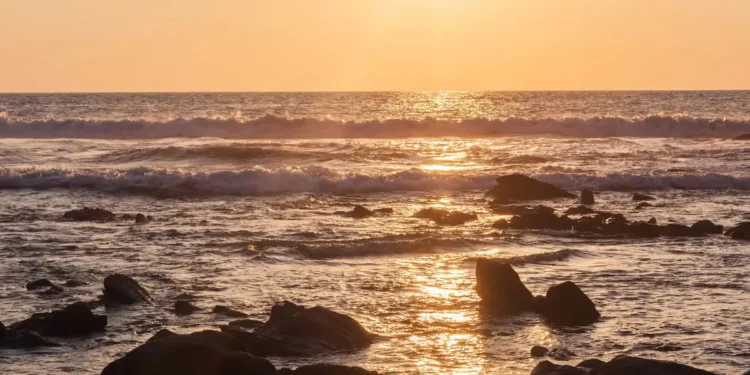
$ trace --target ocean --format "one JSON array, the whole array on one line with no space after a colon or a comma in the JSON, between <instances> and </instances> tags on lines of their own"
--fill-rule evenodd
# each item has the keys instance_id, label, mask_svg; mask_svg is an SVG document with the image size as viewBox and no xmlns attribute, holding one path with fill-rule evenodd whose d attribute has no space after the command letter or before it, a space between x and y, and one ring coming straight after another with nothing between
<instances>
[{"instance_id":1,"label":"ocean","mask_svg":"<svg viewBox=\"0 0 750 375\"><path fill-rule=\"evenodd\" d=\"M622 213L629 219L688 224L704 219L727 226L750 220L750 142L733 138L750 133L750 91L680 92L177 93L121 94L0 94L0 302L0 320L7 325L39 312L98 297L104 276L118 272L132 276L154 295L155 304L96 311L110 318L106 332L86 338L56 339L62 346L35 350L0 350L0 372L18 374L98 374L109 363L164 328L184 333L218 326L232 319L209 313L212 305L228 305L265 321L274 302L284 301L323 306L351 315L379 337L368 350L313 358L271 358L274 364L288 366L328 362L361 366L387 374L528 374L539 360L528 355L532 345L566 348L575 354L567 363L626 354L672 360L724 374L739 374L750 368L750 243L721 236L638 239L620 236L590 236L568 231L492 229L492 223L507 216L490 211L486 194L499 175L521 173L578 194L583 188L596 191L596 210ZM513 258L514 268L531 291L541 295L550 285L571 279L582 288L602 314L600 321L587 327L565 328L550 326L533 313L501 318L482 311L476 291L474 269L478 257ZM105 208L120 215L141 213L155 217L147 225L125 220L100 223L63 221L63 212L84 206ZM413 216L427 206L478 213L478 220L455 226L441 226ZM42 277L61 284L73 278L87 283L52 296L26 290L24 284ZM203 311L186 317L171 312L177 295L190 292ZM392 214L359 219L338 215L357 206L394 209ZM634 191L655 196L651 207L635 209ZM540 202L561 212L579 203L573 199Z\"/></svg>"}]
</instances>

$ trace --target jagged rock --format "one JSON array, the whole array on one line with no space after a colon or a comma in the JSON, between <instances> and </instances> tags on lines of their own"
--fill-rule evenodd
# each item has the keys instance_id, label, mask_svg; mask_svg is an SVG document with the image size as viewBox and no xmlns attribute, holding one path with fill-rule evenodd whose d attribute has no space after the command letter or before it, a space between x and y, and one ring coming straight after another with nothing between
<instances>
[{"instance_id":1,"label":"jagged rock","mask_svg":"<svg viewBox=\"0 0 750 375\"><path fill-rule=\"evenodd\" d=\"M632 197L632 200L635 201L648 201L655 200L655 198L651 196L645 194L639 193L634 193Z\"/></svg>"},{"instance_id":2,"label":"jagged rock","mask_svg":"<svg viewBox=\"0 0 750 375\"><path fill-rule=\"evenodd\" d=\"M595 203L594 195L592 191L587 189L584 189L581 193L580 199L580 203L584 205L590 205Z\"/></svg>"},{"instance_id":3,"label":"jagged rock","mask_svg":"<svg viewBox=\"0 0 750 375\"><path fill-rule=\"evenodd\" d=\"M340 365L324 364L314 364L316 365L301 366L294 370L286 368L279 369L279 375L378 375L378 373L374 371L369 371L359 367L353 367Z\"/></svg>"},{"instance_id":4,"label":"jagged rock","mask_svg":"<svg viewBox=\"0 0 750 375\"><path fill-rule=\"evenodd\" d=\"M130 304L142 302L150 302L152 299L149 293L136 281L130 277L122 274L115 274L107 276L104 280L104 297L105 303L109 305L124 304Z\"/></svg>"},{"instance_id":5,"label":"jagged rock","mask_svg":"<svg viewBox=\"0 0 750 375\"><path fill-rule=\"evenodd\" d=\"M591 209L591 208L581 205L582 206L572 207L566 210L565 214L568 215L582 215L591 214L595 213L595 210Z\"/></svg>"},{"instance_id":6,"label":"jagged rock","mask_svg":"<svg viewBox=\"0 0 750 375\"><path fill-rule=\"evenodd\" d=\"M545 301L543 313L546 319L556 324L572 326L592 324L599 319L600 315L594 304L576 284L570 281L565 282L549 288L545 297Z\"/></svg>"},{"instance_id":7,"label":"jagged rock","mask_svg":"<svg viewBox=\"0 0 750 375\"><path fill-rule=\"evenodd\" d=\"M277 374L275 367L267 360L254 357L246 352L243 343L231 336L217 331L203 331L185 335L167 334L157 340L150 340L106 366L100 375L251 375L273 375Z\"/></svg>"},{"instance_id":8,"label":"jagged rock","mask_svg":"<svg viewBox=\"0 0 750 375\"><path fill-rule=\"evenodd\" d=\"M64 213L63 218L66 219L76 221L113 221L116 217L114 213L105 209L84 207L85 208L71 210Z\"/></svg>"},{"instance_id":9,"label":"jagged rock","mask_svg":"<svg viewBox=\"0 0 750 375\"><path fill-rule=\"evenodd\" d=\"M27 283L26 285L26 289L29 290L35 290L40 288L53 287L56 285L49 280L47 279L40 279Z\"/></svg>"},{"instance_id":10,"label":"jagged rock","mask_svg":"<svg viewBox=\"0 0 750 375\"><path fill-rule=\"evenodd\" d=\"M465 213L457 211L449 211L444 209L434 208L425 208L414 214L414 217L428 219L433 221L439 225L460 225L473 220L477 220L478 216L474 213Z\"/></svg>"},{"instance_id":11,"label":"jagged rock","mask_svg":"<svg viewBox=\"0 0 750 375\"><path fill-rule=\"evenodd\" d=\"M638 204L637 204L635 208L639 210L648 207L652 207L653 205L647 202L642 202Z\"/></svg>"},{"instance_id":12,"label":"jagged rock","mask_svg":"<svg viewBox=\"0 0 750 375\"><path fill-rule=\"evenodd\" d=\"M715 224L709 220L700 220L693 224L691 228L694 232L702 234L719 234L723 233L723 226Z\"/></svg>"},{"instance_id":13,"label":"jagged rock","mask_svg":"<svg viewBox=\"0 0 750 375\"><path fill-rule=\"evenodd\" d=\"M537 345L536 345L531 348L530 353L531 356L537 358L546 356L549 352L548 348Z\"/></svg>"},{"instance_id":14,"label":"jagged rock","mask_svg":"<svg viewBox=\"0 0 750 375\"><path fill-rule=\"evenodd\" d=\"M476 277L477 281L476 290L481 299L484 306L494 312L505 315L518 313L531 310L533 305L534 296L525 286L516 272L510 265L496 260L481 258L477 260L476 269Z\"/></svg>"},{"instance_id":15,"label":"jagged rock","mask_svg":"<svg viewBox=\"0 0 750 375\"><path fill-rule=\"evenodd\" d=\"M47 313L37 313L26 319L12 324L8 327L8 331L28 331L37 333L43 336L57 336L62 337L83 336L88 335L94 332L104 331L107 324L107 317L103 315L97 315L91 312L87 304L83 302L77 302L68 306L61 310L54 311Z\"/></svg>"},{"instance_id":16,"label":"jagged rock","mask_svg":"<svg viewBox=\"0 0 750 375\"><path fill-rule=\"evenodd\" d=\"M263 357L268 356L309 356L337 352L351 352L368 347L372 342L373 336L353 318L319 306L308 308L288 302L284 302L273 306L269 320L262 326L257 328L252 332L243 331L230 326L222 327L224 331L241 339L251 354Z\"/></svg>"},{"instance_id":17,"label":"jagged rock","mask_svg":"<svg viewBox=\"0 0 750 375\"><path fill-rule=\"evenodd\" d=\"M240 320L235 320L228 323L229 326L245 328L246 329L254 329L263 325L265 323L263 322L258 320L252 319L238 319Z\"/></svg>"},{"instance_id":18,"label":"jagged rock","mask_svg":"<svg viewBox=\"0 0 750 375\"><path fill-rule=\"evenodd\" d=\"M507 203L521 201L542 200L558 198L576 198L574 194L569 193L550 184L542 182L524 175L516 173L499 177L496 181L499 183L486 194L494 198L494 203Z\"/></svg>"},{"instance_id":19,"label":"jagged rock","mask_svg":"<svg viewBox=\"0 0 750 375\"><path fill-rule=\"evenodd\" d=\"M200 308L187 301L181 300L175 301L174 310L175 315L188 315L200 310Z\"/></svg>"},{"instance_id":20,"label":"jagged rock","mask_svg":"<svg viewBox=\"0 0 750 375\"><path fill-rule=\"evenodd\" d=\"M228 317L245 318L249 316L249 315L245 313L231 308L226 306L220 305L216 305L212 310L213 313L228 316Z\"/></svg>"},{"instance_id":21,"label":"jagged rock","mask_svg":"<svg viewBox=\"0 0 750 375\"><path fill-rule=\"evenodd\" d=\"M149 221L146 216L141 213L139 213L135 215L134 219L136 224L143 224L149 222Z\"/></svg>"}]
</instances>

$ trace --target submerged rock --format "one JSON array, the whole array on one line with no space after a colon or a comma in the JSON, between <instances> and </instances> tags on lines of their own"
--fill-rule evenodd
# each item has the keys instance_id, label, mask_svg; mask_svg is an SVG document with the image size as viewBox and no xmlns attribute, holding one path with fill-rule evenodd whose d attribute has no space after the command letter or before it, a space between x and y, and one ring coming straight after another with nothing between
<instances>
[{"instance_id":1,"label":"submerged rock","mask_svg":"<svg viewBox=\"0 0 750 375\"><path fill-rule=\"evenodd\" d=\"M313 365L302 366L292 370L293 369L282 368L277 372L281 375L378 375L378 373L374 371L369 371L364 368L339 365L325 364L317 364Z\"/></svg>"},{"instance_id":2,"label":"submerged rock","mask_svg":"<svg viewBox=\"0 0 750 375\"><path fill-rule=\"evenodd\" d=\"M84 336L96 332L104 331L107 324L107 317L103 315L96 315L91 311L86 303L82 302L77 302L68 306L63 309L46 313L37 313L26 319L12 324L8 327L8 331L28 331L37 333L43 336L56 336L63 337Z\"/></svg>"},{"instance_id":3,"label":"submerged rock","mask_svg":"<svg viewBox=\"0 0 750 375\"><path fill-rule=\"evenodd\" d=\"M174 310L175 315L189 315L202 309L187 301L181 300L175 301Z\"/></svg>"},{"instance_id":4,"label":"submerged rock","mask_svg":"<svg viewBox=\"0 0 750 375\"><path fill-rule=\"evenodd\" d=\"M126 304L130 304L142 302L150 302L152 299L149 293L136 281L130 277L122 274L114 274L104 278L104 300L107 305Z\"/></svg>"},{"instance_id":5,"label":"submerged rock","mask_svg":"<svg viewBox=\"0 0 750 375\"><path fill-rule=\"evenodd\" d=\"M576 284L570 281L565 282L551 287L547 291L542 315L550 321L556 324L573 326L582 325L587 325L596 322L600 316L594 304Z\"/></svg>"},{"instance_id":6,"label":"submerged rock","mask_svg":"<svg viewBox=\"0 0 750 375\"><path fill-rule=\"evenodd\" d=\"M372 343L373 335L352 318L345 315L320 306L308 308L289 302L284 302L273 306L269 320L264 324L251 332L227 329L226 332L237 335L248 348L251 354L263 357L268 356L310 356L338 352L352 352L366 348Z\"/></svg>"},{"instance_id":7,"label":"submerged rock","mask_svg":"<svg viewBox=\"0 0 750 375\"><path fill-rule=\"evenodd\" d=\"M496 181L498 184L486 193L493 198L495 203L506 203L522 201L543 200L558 198L575 198L576 196L550 184L542 182L524 175L516 173L499 177Z\"/></svg>"},{"instance_id":8,"label":"submerged rock","mask_svg":"<svg viewBox=\"0 0 750 375\"><path fill-rule=\"evenodd\" d=\"M588 205L595 204L595 202L594 195L592 191L587 189L583 189L581 193L580 199L580 203L584 205Z\"/></svg>"},{"instance_id":9,"label":"submerged rock","mask_svg":"<svg viewBox=\"0 0 750 375\"><path fill-rule=\"evenodd\" d=\"M492 311L503 315L514 314L531 310L532 308L534 297L520 279L519 275L514 270L511 265L496 260L481 258L477 260L476 269L476 277L477 281L476 290L481 299L484 306Z\"/></svg>"},{"instance_id":10,"label":"submerged rock","mask_svg":"<svg viewBox=\"0 0 750 375\"><path fill-rule=\"evenodd\" d=\"M652 196L647 195L642 193L634 193L632 197L632 200L635 201L649 201L654 200L656 199Z\"/></svg>"},{"instance_id":11,"label":"submerged rock","mask_svg":"<svg viewBox=\"0 0 750 375\"><path fill-rule=\"evenodd\" d=\"M356 205L351 211L336 211L335 214L359 219L361 218L365 218L373 216L377 213L392 213L392 209L383 209L373 211L366 208L360 205ZM386 211L390 210L390 212Z\"/></svg>"},{"instance_id":12,"label":"submerged rock","mask_svg":"<svg viewBox=\"0 0 750 375\"><path fill-rule=\"evenodd\" d=\"M220 305L216 305L212 310L213 313L228 316L228 317L245 318L249 316L249 315L245 313L231 308L226 306Z\"/></svg>"},{"instance_id":13,"label":"submerged rock","mask_svg":"<svg viewBox=\"0 0 750 375\"><path fill-rule=\"evenodd\" d=\"M76 221L112 221L116 219L116 217L114 213L105 209L84 207L85 208L71 210L64 213L63 218L66 219Z\"/></svg>"},{"instance_id":14,"label":"submerged rock","mask_svg":"<svg viewBox=\"0 0 750 375\"><path fill-rule=\"evenodd\" d=\"M530 353L531 356L536 358L545 356L549 353L549 349L546 349L548 348L537 345L536 345L531 348Z\"/></svg>"},{"instance_id":15,"label":"submerged rock","mask_svg":"<svg viewBox=\"0 0 750 375\"><path fill-rule=\"evenodd\" d=\"M47 279L40 279L27 283L26 285L26 289L29 290L35 290L41 288L52 287L57 286L49 280Z\"/></svg>"},{"instance_id":16,"label":"submerged rock","mask_svg":"<svg viewBox=\"0 0 750 375\"><path fill-rule=\"evenodd\" d=\"M469 221L477 220L478 218L477 214L473 213L465 213L458 211L450 211L438 208L425 208L414 214L414 217L428 219L433 221L439 225L461 225Z\"/></svg>"},{"instance_id":17,"label":"submerged rock","mask_svg":"<svg viewBox=\"0 0 750 375\"><path fill-rule=\"evenodd\" d=\"M277 374L275 367L268 360L255 357L245 352L243 343L231 336L217 331L203 331L185 335L171 334L155 340L150 340L105 367L101 375L220 375L273 375Z\"/></svg>"}]
</instances>

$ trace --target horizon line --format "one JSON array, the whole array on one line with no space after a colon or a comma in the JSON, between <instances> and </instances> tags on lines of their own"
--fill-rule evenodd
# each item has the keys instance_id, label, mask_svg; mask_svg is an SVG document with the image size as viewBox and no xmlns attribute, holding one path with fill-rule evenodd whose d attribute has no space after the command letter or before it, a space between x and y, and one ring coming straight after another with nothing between
<instances>
[{"instance_id":1,"label":"horizon line","mask_svg":"<svg viewBox=\"0 0 750 375\"><path fill-rule=\"evenodd\" d=\"M297 91L285 90L280 90L258 91L253 90L245 91L215 91L209 90L203 91L199 90L195 91L6 91L0 91L0 95L27 95L82 94L270 94L274 93L285 94L317 94L340 93L436 93L440 92L459 93L528 93L532 92L541 93L568 93L623 92L737 92L750 91L750 87L741 89L552 89L534 90L530 89L518 90L301 90Z\"/></svg>"}]
</instances>

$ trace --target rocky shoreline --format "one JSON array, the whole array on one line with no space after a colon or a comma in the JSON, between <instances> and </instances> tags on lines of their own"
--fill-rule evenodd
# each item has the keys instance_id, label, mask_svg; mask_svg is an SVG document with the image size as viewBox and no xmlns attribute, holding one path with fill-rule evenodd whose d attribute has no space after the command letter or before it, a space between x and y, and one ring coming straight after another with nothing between
<instances>
[{"instance_id":1,"label":"rocky shoreline","mask_svg":"<svg viewBox=\"0 0 750 375\"><path fill-rule=\"evenodd\" d=\"M163 328L147 341L111 363L102 370L102 375L163 374L311 374L377 374L362 368L321 363L292 369L276 367L267 357L316 357L333 353L348 353L364 350L376 340L377 334L369 331L353 318L321 306L307 307L284 301L273 306L266 322L248 319L248 315L229 306L217 305L210 312L238 319L218 328L179 335ZM487 193L495 199L488 205L491 212L512 215L511 219L494 222L493 228L500 230L554 230L605 236L625 236L638 238L669 237L699 237L722 234L737 240L750 239L750 222L743 222L726 230L708 220L700 220L690 226L672 223L663 225L648 221L630 221L621 214L598 211L590 207L595 204L595 192L582 191L579 204L558 215L552 208L540 205L524 205L518 203L551 199L573 199L574 195L525 176L511 175L498 178L498 186ZM594 302L583 291L587 287L565 279L549 287L545 295L533 295L510 264L497 259L479 258L476 263L476 291L482 302L482 308L493 314L502 316L526 313L540 314L545 324L556 326L592 326L602 316ZM61 345L54 340L59 337L84 337L108 329L108 316L94 313L91 309L117 307L138 309L137 304L153 304L153 296L134 279L122 274L112 274L103 279L103 295L96 300L77 302L55 311L38 313L6 326L0 323L0 348L23 349ZM654 374L702 375L712 373L677 363L629 356L618 356L607 362L597 359L588 359L575 366L555 364L546 360L538 362L531 375L566 374ZM155 219L144 214L119 216L102 209L86 208L65 213L65 220L90 221L132 220L139 225ZM460 225L477 218L477 214L429 208L419 211L414 217L430 220L439 225ZM77 285L77 281L69 280L59 285L45 278L27 283L26 288L37 293L54 294ZM335 214L356 219L383 216L394 212L387 208L372 210L357 205L351 212L345 211ZM174 315L189 315L208 308L195 303L187 295L174 301ZM532 347L531 357L548 357L559 360L569 360L562 350ZM654 197L633 194L633 202L653 201Z\"/></svg>"}]
</instances>

